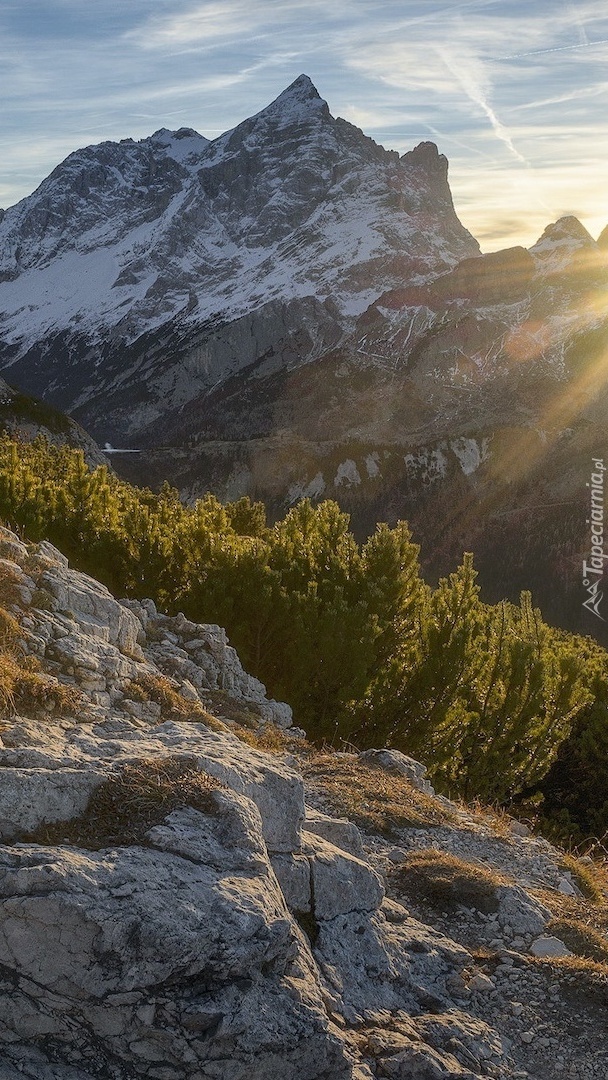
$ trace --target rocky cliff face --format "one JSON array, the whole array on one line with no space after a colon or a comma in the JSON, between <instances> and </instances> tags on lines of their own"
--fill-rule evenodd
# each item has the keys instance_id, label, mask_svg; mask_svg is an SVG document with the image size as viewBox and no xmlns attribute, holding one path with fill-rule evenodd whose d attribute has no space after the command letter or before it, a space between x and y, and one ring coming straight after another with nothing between
<instances>
[{"instance_id":1,"label":"rocky cliff face","mask_svg":"<svg viewBox=\"0 0 608 1080\"><path fill-rule=\"evenodd\" d=\"M220 628L161 616L150 601L119 603L97 582L74 571L51 545L27 546L3 529L0 539L3 604L18 622L23 679L4 707L0 748L0 1075L3 1080L73 1080L154 1078L158 1080L290 1080L478 1080L485 1077L548 1079L563 1074L591 1080L602 1075L605 967L577 959L571 914L597 921L603 906L587 904L559 852L515 822L501 824L435 796L420 765L391 750L329 755L314 751L292 725L288 707L267 700L263 686L246 675ZM360 826L339 813L347 807Z\"/></svg>"}]
</instances>

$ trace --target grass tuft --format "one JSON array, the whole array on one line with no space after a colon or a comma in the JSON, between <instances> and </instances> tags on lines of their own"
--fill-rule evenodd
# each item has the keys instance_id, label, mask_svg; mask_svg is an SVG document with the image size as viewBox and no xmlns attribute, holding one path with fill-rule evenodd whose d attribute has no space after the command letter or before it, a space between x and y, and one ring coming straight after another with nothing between
<instances>
[{"instance_id":1,"label":"grass tuft","mask_svg":"<svg viewBox=\"0 0 608 1080\"><path fill-rule=\"evenodd\" d=\"M78 818L42 826L25 838L27 842L51 845L67 843L93 850L116 846L129 846L142 843L148 830L164 821L168 814L178 808L188 806L207 814L218 814L214 794L224 786L213 777L198 770L194 758L171 757L163 759L146 759L126 766L119 772L108 777L93 794L84 813Z\"/></svg>"},{"instance_id":2,"label":"grass tuft","mask_svg":"<svg viewBox=\"0 0 608 1080\"><path fill-rule=\"evenodd\" d=\"M126 697L131 700L140 702L153 701L161 707L161 715L163 720L183 721L188 720L205 724L212 730L225 732L226 728L221 721L206 710L201 703L185 699L179 692L170 679L165 676L153 674L144 674L129 683L124 692Z\"/></svg>"},{"instance_id":3,"label":"grass tuft","mask_svg":"<svg viewBox=\"0 0 608 1080\"><path fill-rule=\"evenodd\" d=\"M415 899L426 901L433 908L442 912L455 910L459 905L488 914L498 910L497 887L507 883L505 878L496 872L475 863L468 862L450 854L432 849L425 849L409 854L405 863L391 872L392 881L398 889Z\"/></svg>"},{"instance_id":4,"label":"grass tuft","mask_svg":"<svg viewBox=\"0 0 608 1080\"><path fill-rule=\"evenodd\" d=\"M341 757L331 753L317 752L311 754L301 762L306 780L319 791L332 810L341 816L346 816L364 830L378 833L390 839L398 839L399 829L435 827L454 822L457 818L431 797L420 792L403 776L383 771L354 759L347 762Z\"/></svg>"}]
</instances>

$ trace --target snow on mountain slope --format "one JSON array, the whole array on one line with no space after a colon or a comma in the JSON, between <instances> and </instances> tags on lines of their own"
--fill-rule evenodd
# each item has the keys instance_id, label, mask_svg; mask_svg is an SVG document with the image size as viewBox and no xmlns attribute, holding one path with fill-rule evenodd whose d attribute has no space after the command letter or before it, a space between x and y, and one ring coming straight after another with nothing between
<instances>
[{"instance_id":1,"label":"snow on mountain slope","mask_svg":"<svg viewBox=\"0 0 608 1080\"><path fill-rule=\"evenodd\" d=\"M382 148L351 125L333 117L307 76L301 76L269 107L211 143L188 128L173 133L164 129L139 142L105 143L72 153L30 196L6 212L0 224L0 363L14 368L10 377L32 392L46 393L64 409L96 398L104 384L115 382L116 372L107 369L108 356L140 342L120 366L136 397L155 398L155 379L163 381L163 399L157 410L181 403L184 381L178 372L166 375L195 337L201 363L186 365L194 394L235 369L229 357L207 365L203 354L214 330L272 304L287 305L290 314L280 317L274 338L299 333L302 321L293 305L305 297L330 306L335 334L387 289L407 278L421 281L478 252L478 245L456 218L447 181L447 162L430 143L402 156ZM148 335L170 328L172 358L151 366ZM254 347L241 362L256 362L258 355Z\"/></svg>"}]
</instances>

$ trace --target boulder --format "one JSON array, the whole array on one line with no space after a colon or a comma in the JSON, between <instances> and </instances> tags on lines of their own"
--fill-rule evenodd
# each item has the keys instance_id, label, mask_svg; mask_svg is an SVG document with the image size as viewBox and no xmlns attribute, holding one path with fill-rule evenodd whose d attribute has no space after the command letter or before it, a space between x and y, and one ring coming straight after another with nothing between
<instances>
[{"instance_id":1,"label":"boulder","mask_svg":"<svg viewBox=\"0 0 608 1080\"><path fill-rule=\"evenodd\" d=\"M548 958L557 958L570 956L574 955L559 938L547 935L538 937L530 946L530 951L534 956Z\"/></svg>"},{"instance_id":2,"label":"boulder","mask_svg":"<svg viewBox=\"0 0 608 1080\"><path fill-rule=\"evenodd\" d=\"M380 906L384 897L383 883L369 863L340 850L314 834L302 832L303 851L310 859L312 878L312 902L313 914L317 920L331 920L337 916L354 912L373 912Z\"/></svg>"},{"instance_id":3,"label":"boulder","mask_svg":"<svg viewBox=\"0 0 608 1080\"><path fill-rule=\"evenodd\" d=\"M541 934L552 917L550 911L538 901L527 893L520 886L500 886L495 890L498 902L498 921L502 928L508 926L515 935L522 936L536 936Z\"/></svg>"},{"instance_id":4,"label":"boulder","mask_svg":"<svg viewBox=\"0 0 608 1080\"><path fill-rule=\"evenodd\" d=\"M305 828L307 832L318 835L334 846L357 857L363 857L364 852L361 833L355 824L343 818L333 818L317 810L306 807Z\"/></svg>"},{"instance_id":5,"label":"boulder","mask_svg":"<svg viewBox=\"0 0 608 1080\"><path fill-rule=\"evenodd\" d=\"M4 767L1 772L0 797L0 837L6 841L35 830L42 824L67 821L83 813L92 794L106 776L102 771L93 769L81 770L76 769L18 768Z\"/></svg>"}]
</instances>

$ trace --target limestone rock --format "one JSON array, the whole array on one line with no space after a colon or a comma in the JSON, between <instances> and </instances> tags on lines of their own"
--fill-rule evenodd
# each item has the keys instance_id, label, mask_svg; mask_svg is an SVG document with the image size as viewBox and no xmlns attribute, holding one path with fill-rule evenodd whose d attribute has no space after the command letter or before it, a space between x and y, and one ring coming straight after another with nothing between
<instances>
[{"instance_id":1,"label":"limestone rock","mask_svg":"<svg viewBox=\"0 0 608 1080\"><path fill-rule=\"evenodd\" d=\"M311 869L309 857L301 854L273 854L270 859L289 910L295 913L311 913Z\"/></svg>"},{"instance_id":2,"label":"limestone rock","mask_svg":"<svg viewBox=\"0 0 608 1080\"><path fill-rule=\"evenodd\" d=\"M530 951L533 955L538 957L555 958L571 956L572 952L567 947L559 938L549 935L545 935L537 938L530 946Z\"/></svg>"},{"instance_id":3,"label":"limestone rock","mask_svg":"<svg viewBox=\"0 0 608 1080\"><path fill-rule=\"evenodd\" d=\"M406 911L393 903L385 902L381 909L371 914L362 912L340 915L331 920L320 922L315 951L324 979L339 1002L342 1014L354 1024L374 1010L419 1012L421 1007L440 1006L451 997L445 983L454 972L460 972L470 961L469 953L454 942L408 916Z\"/></svg>"},{"instance_id":4,"label":"limestone rock","mask_svg":"<svg viewBox=\"0 0 608 1080\"><path fill-rule=\"evenodd\" d=\"M362 857L364 852L360 830L354 824L346 819L331 817L315 809L307 808L305 824L306 831L320 836L331 844L357 857Z\"/></svg>"},{"instance_id":5,"label":"limestone rock","mask_svg":"<svg viewBox=\"0 0 608 1080\"><path fill-rule=\"evenodd\" d=\"M0 838L11 839L19 835L35 830L40 824L66 821L78 816L84 811L93 792L104 779L104 773L99 770L56 769L34 768L25 769L6 767L1 770L0 799Z\"/></svg>"},{"instance_id":6,"label":"limestone rock","mask_svg":"<svg viewBox=\"0 0 608 1080\"><path fill-rule=\"evenodd\" d=\"M114 848L98 852L44 847L0 848L0 952L19 981L19 990L0 985L0 1039L37 1048L42 1036L53 1040L66 1067L93 1053L121 1064L131 1075L154 1076L161 1062L174 1077L205 1075L259 1078L349 1078L350 1062L329 1024L311 969L312 961L289 914L266 855L259 814L249 800L228 792L217 794L215 809L210 815L191 810L172 814L164 826L151 830L148 847ZM214 1073L212 1062L225 1061Z\"/></svg>"},{"instance_id":7,"label":"limestone rock","mask_svg":"<svg viewBox=\"0 0 608 1080\"><path fill-rule=\"evenodd\" d=\"M496 891L497 898L499 903L498 920L501 926L509 926L515 935L531 935L536 936L542 932L551 918L551 912L543 905L518 886L499 886Z\"/></svg>"},{"instance_id":8,"label":"limestone rock","mask_svg":"<svg viewBox=\"0 0 608 1080\"><path fill-rule=\"evenodd\" d=\"M345 915L355 912L373 912L380 906L384 897L384 889L381 879L368 863L340 850L314 834L303 832L302 837L304 853L310 857L312 876L313 912L317 920L330 920L339 915Z\"/></svg>"}]
</instances>

